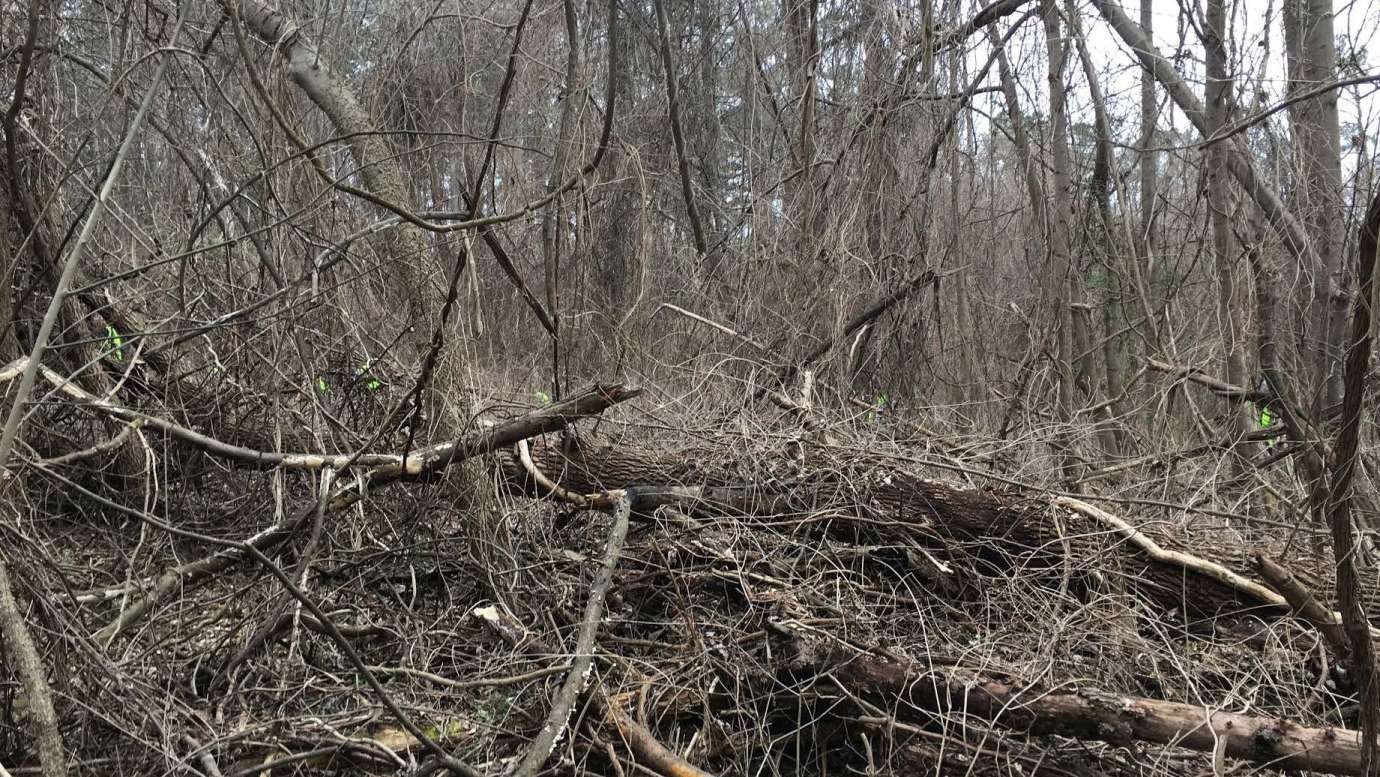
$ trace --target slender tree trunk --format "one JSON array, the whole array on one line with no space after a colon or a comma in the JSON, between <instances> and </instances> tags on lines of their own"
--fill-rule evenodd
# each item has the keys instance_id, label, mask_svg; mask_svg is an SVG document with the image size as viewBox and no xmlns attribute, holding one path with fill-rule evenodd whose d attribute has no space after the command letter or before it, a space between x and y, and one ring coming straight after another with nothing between
<instances>
[{"instance_id":1,"label":"slender tree trunk","mask_svg":"<svg viewBox=\"0 0 1380 777\"><path fill-rule=\"evenodd\" d=\"M562 104L553 159L546 183L546 190L549 196L565 181L574 130L574 108L582 100L583 90L577 87L580 59L580 36L573 0L564 0L563 5L567 46L566 70ZM560 278L562 237L565 233L563 198L558 197L545 211L542 223L542 246L546 302L555 330L552 340L552 399L558 399L561 394Z\"/></svg>"},{"instance_id":2,"label":"slender tree trunk","mask_svg":"<svg viewBox=\"0 0 1380 777\"><path fill-rule=\"evenodd\" d=\"M1102 330L1101 347L1105 385L1104 395L1108 400L1109 421L1104 425L1102 435L1104 448L1111 456L1118 456L1126 444L1125 421L1129 411L1124 389L1124 361L1127 338L1120 333L1124 319L1123 290L1119 281L1121 274L1115 270L1116 234L1110 199L1113 153L1110 121L1097 73L1078 19L1076 5L1070 0L1066 5L1071 31L1084 72L1093 106L1096 149L1089 193L1096 215L1087 217L1096 255L1102 266L1102 300L1100 305Z\"/></svg>"},{"instance_id":3,"label":"slender tree trunk","mask_svg":"<svg viewBox=\"0 0 1380 777\"><path fill-rule=\"evenodd\" d=\"M1360 455L1359 448L1363 405L1372 348L1372 311L1377 245L1380 240L1380 192L1371 202L1360 230L1358 271L1359 289L1345 361L1345 391L1340 425L1332 457L1331 487L1327 496L1327 514L1337 572L1337 595L1343 627L1351 647L1353 670L1357 683L1362 731L1361 756L1364 774L1372 775L1380 771L1380 744L1377 740L1377 730L1380 726L1380 678L1376 677L1375 648L1362 594L1366 582L1359 573L1357 533L1352 521L1356 497L1352 484Z\"/></svg>"},{"instance_id":4,"label":"slender tree trunk","mask_svg":"<svg viewBox=\"0 0 1380 777\"><path fill-rule=\"evenodd\" d=\"M701 200L706 206L702 212L705 218L705 227L710 236L719 236L725 228L723 209L723 184L720 173L720 152L721 126L718 101L720 72L717 44L721 29L720 6L711 0L697 0L695 7L700 37L698 99L692 101L695 105L693 122L702 170L702 187L705 193Z\"/></svg>"},{"instance_id":5,"label":"slender tree trunk","mask_svg":"<svg viewBox=\"0 0 1380 777\"><path fill-rule=\"evenodd\" d=\"M1045 254L1046 230L1042 227L1046 222L1045 196L1031 149L1018 97L1015 77L996 25L990 25L988 29L989 39L997 49L997 60L1006 109L1019 164L1022 170L1022 176L1032 208L1034 221L1040 226L1032 236L1036 242L1037 254Z\"/></svg>"},{"instance_id":6,"label":"slender tree trunk","mask_svg":"<svg viewBox=\"0 0 1380 777\"><path fill-rule=\"evenodd\" d=\"M799 170L787 189L792 203L792 211L798 234L798 259L812 260L818 251L818 220L815 177L815 111L817 96L817 77L818 57L817 22L818 0L783 0L786 32L788 40L788 60L797 125L792 145L793 171Z\"/></svg>"},{"instance_id":7,"label":"slender tree trunk","mask_svg":"<svg viewBox=\"0 0 1380 777\"><path fill-rule=\"evenodd\" d=\"M1073 416L1075 367L1074 361L1075 325L1072 314L1074 299L1074 277L1071 252L1072 188L1070 173L1070 154L1065 124L1067 119L1064 75L1067 49L1062 33L1057 0L1042 0L1041 4L1048 56L1049 124L1049 139L1052 180L1046 226L1051 271L1055 290L1054 300L1059 368L1063 373L1059 379L1057 415L1062 424L1070 422ZM1071 437L1066 433L1056 443L1060 450L1062 479L1071 485L1077 481L1078 467Z\"/></svg>"},{"instance_id":8,"label":"slender tree trunk","mask_svg":"<svg viewBox=\"0 0 1380 777\"><path fill-rule=\"evenodd\" d=\"M1228 382L1234 385L1249 386L1252 382L1247 378L1244 361L1245 301L1238 299L1234 270L1235 248L1231 230L1231 201L1227 165L1228 146L1217 144L1207 149L1207 197L1218 286L1217 308L1219 329L1222 338L1224 373ZM1206 69L1205 98L1208 135L1215 133L1228 124L1233 82L1227 76L1226 13L1224 0L1207 0L1205 35ZM1227 433L1235 452L1248 429L1242 404L1226 401L1223 408L1227 416ZM1240 456L1233 458L1233 470L1239 475L1243 469Z\"/></svg>"},{"instance_id":9,"label":"slender tree trunk","mask_svg":"<svg viewBox=\"0 0 1380 777\"><path fill-rule=\"evenodd\" d=\"M1141 240L1139 252L1144 281L1152 307L1146 314L1157 316L1149 322L1152 334L1158 340L1158 316L1164 304L1163 284L1159 281L1162 273L1155 255L1156 245L1154 234L1159 159L1155 137L1158 118L1158 108L1155 91L1155 77L1149 69L1142 69L1140 83L1140 163L1139 232ZM1148 40L1153 40L1153 0L1140 0L1141 26Z\"/></svg>"},{"instance_id":10,"label":"slender tree trunk","mask_svg":"<svg viewBox=\"0 0 1380 777\"><path fill-rule=\"evenodd\" d=\"M689 222L696 252L701 262L706 264L708 249L705 230L694 198L688 151L683 127L676 69L671 50L668 19L663 0L654 0L658 31L659 50L667 91L669 119L674 148L677 160L681 191ZM705 271L713 269L706 265Z\"/></svg>"}]
</instances>

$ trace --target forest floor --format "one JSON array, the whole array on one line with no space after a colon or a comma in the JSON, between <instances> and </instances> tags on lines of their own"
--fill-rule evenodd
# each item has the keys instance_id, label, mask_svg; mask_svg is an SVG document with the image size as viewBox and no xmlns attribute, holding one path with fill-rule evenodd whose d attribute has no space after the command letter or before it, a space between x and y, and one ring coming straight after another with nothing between
<instances>
[{"instance_id":1,"label":"forest floor","mask_svg":"<svg viewBox=\"0 0 1380 777\"><path fill-rule=\"evenodd\" d=\"M548 717L558 724L546 774L1239 774L1270 766L1268 756L1237 762L1235 749L1149 741L1137 728L1053 726L1026 699L1126 697L1161 701L1326 729L1357 727L1343 667L1314 628L1260 602L1207 606L1186 571L1180 595L1151 586L1130 534L1088 531L1054 508L1036 459L1021 473L1001 465L1009 440L936 438L863 410L805 430L795 414L656 417L630 403L523 452L506 450L492 469L501 509L486 519L467 513L444 483L380 489L278 547L274 560L336 626L334 636L257 563L243 562L169 593L146 618L113 636L97 631L154 587L160 572L216 550L187 537L176 541L77 492L45 491L32 532L45 540L23 585L38 601L41 628L75 646L60 659L53 691L82 774L405 772L434 761L424 739L488 774L515 767ZM1098 504L1162 543L1252 574L1242 560L1261 547L1306 580L1329 581L1328 563L1277 507L1253 524L1182 506L1193 499L1129 470L1099 479L1086 495L1181 505ZM142 507L189 532L247 538L315 499L312 481L213 466L195 477L169 479ZM580 493L644 486L694 488L754 484L751 498L679 493L635 506L599 613L592 662L568 716L554 715L619 514L552 498L537 476ZM1033 541L1014 523L1001 532L945 525L954 508L928 497L890 502L886 490L909 482L976 500L1015 521L1045 520L1054 541ZM0 674L0 754L22 752L24 714L14 686ZM984 709L964 693L993 678L1021 691L994 709ZM899 689L870 685L856 673L870 661L906 667ZM958 696L935 704L913 689L923 674L927 694L951 681ZM409 732L381 700L380 688L420 731ZM625 454L621 470L601 454ZM1247 498L1243 512L1268 513Z\"/></svg>"}]
</instances>

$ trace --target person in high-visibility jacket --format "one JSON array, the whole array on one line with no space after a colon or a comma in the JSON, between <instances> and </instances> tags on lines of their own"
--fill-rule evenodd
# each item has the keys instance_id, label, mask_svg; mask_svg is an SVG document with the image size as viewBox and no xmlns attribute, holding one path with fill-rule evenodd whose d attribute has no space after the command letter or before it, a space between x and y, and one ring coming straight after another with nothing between
<instances>
[{"instance_id":1,"label":"person in high-visibility jacket","mask_svg":"<svg viewBox=\"0 0 1380 777\"><path fill-rule=\"evenodd\" d=\"M1274 420L1268 405L1262 405L1260 409L1259 419L1258 421L1261 429L1269 429L1272 425ZM1275 438L1271 437L1266 442L1267 449L1274 447L1275 442Z\"/></svg>"},{"instance_id":2,"label":"person in high-visibility jacket","mask_svg":"<svg viewBox=\"0 0 1380 777\"><path fill-rule=\"evenodd\" d=\"M108 353L117 361L123 361L123 346L124 342L118 330L114 326L106 326L106 340L108 347Z\"/></svg>"}]
</instances>

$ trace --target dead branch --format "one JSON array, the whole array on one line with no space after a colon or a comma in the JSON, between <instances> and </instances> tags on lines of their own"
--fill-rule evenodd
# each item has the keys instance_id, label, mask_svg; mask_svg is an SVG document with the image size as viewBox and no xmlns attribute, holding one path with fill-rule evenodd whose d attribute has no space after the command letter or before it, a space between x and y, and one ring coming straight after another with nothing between
<instances>
[{"instance_id":1,"label":"dead branch","mask_svg":"<svg viewBox=\"0 0 1380 777\"><path fill-rule=\"evenodd\" d=\"M61 777L68 773L61 733L43 663L13 593L8 569L4 559L0 557L0 632L23 686L23 691L44 777Z\"/></svg>"},{"instance_id":2,"label":"dead branch","mask_svg":"<svg viewBox=\"0 0 1380 777\"><path fill-rule=\"evenodd\" d=\"M939 33L932 44L937 51L963 44L971 35L1018 10L1030 0L999 0L982 8L971 18L962 24Z\"/></svg>"},{"instance_id":3,"label":"dead branch","mask_svg":"<svg viewBox=\"0 0 1380 777\"><path fill-rule=\"evenodd\" d=\"M1246 597L1255 599L1263 603L1281 607L1288 605L1283 597L1266 587L1244 577L1217 563L1181 552L1166 549L1125 521L1097 507L1072 497L1058 497L1053 501L1057 505L1075 511L1110 527L1119 535L1133 544L1151 558L1162 563L1180 566L1194 573L1204 575L1238 591Z\"/></svg>"},{"instance_id":4,"label":"dead branch","mask_svg":"<svg viewBox=\"0 0 1380 777\"><path fill-rule=\"evenodd\" d=\"M1295 615L1301 618L1314 627L1321 635L1335 655L1344 660L1348 658L1350 651L1346 636L1335 612L1323 607L1301 582L1287 569L1263 554L1256 554L1256 564L1262 578L1289 603Z\"/></svg>"},{"instance_id":5,"label":"dead branch","mask_svg":"<svg viewBox=\"0 0 1380 777\"><path fill-rule=\"evenodd\" d=\"M698 768L683 759L660 742L643 726L622 710L617 701L606 699L603 706L623 739L644 765L665 777L713 777L708 773Z\"/></svg>"},{"instance_id":6,"label":"dead branch","mask_svg":"<svg viewBox=\"0 0 1380 777\"><path fill-rule=\"evenodd\" d=\"M617 708L617 701L611 698L601 689L599 693L593 695L590 700L597 714L612 720L632 752L643 763L664 777L712 777L709 773L700 770L659 742L650 731ZM521 625L495 607L476 608L472 614L512 647L522 646L534 654L550 655L556 652L539 639L534 639Z\"/></svg>"},{"instance_id":7,"label":"dead branch","mask_svg":"<svg viewBox=\"0 0 1380 777\"><path fill-rule=\"evenodd\" d=\"M409 456L406 468L398 464L372 469L362 481L364 488L356 484L339 488L327 502L327 512L338 512L360 501L367 490L403 480L413 480L436 474L453 463L513 446L518 440L558 430L579 419L596 415L614 404L638 396L640 389L616 385L596 386L568 400L545 407L495 426L475 431L457 440L430 447ZM196 561L172 568L159 577L152 592L128 606L110 623L93 636L99 644L109 644L114 638L145 617L161 600L174 591L211 577L237 564L244 555L233 546ZM261 551L267 550L290 536L307 521L315 510L314 505L292 520L272 526L240 544Z\"/></svg>"},{"instance_id":8,"label":"dead branch","mask_svg":"<svg viewBox=\"0 0 1380 777\"><path fill-rule=\"evenodd\" d=\"M846 339L860 328L873 322L893 307L907 299L915 292L927 286L938 286L939 276L932 270L926 269L887 295L877 300L844 324L834 335L778 373L775 379L775 385L786 386L791 384L801 369L807 367L828 353L840 342ZM771 388L764 386L757 391L758 399Z\"/></svg>"},{"instance_id":9,"label":"dead branch","mask_svg":"<svg viewBox=\"0 0 1380 777\"><path fill-rule=\"evenodd\" d=\"M628 528L632 504L625 495L615 507L604 559L592 586L577 640L570 671L565 682L557 694L548 717L529 747L514 773L518 777L533 777L549 757L558 741L568 726L571 713L578 697L583 690L591 671L596 637L602 618L604 603Z\"/></svg>"},{"instance_id":10,"label":"dead branch","mask_svg":"<svg viewBox=\"0 0 1380 777\"><path fill-rule=\"evenodd\" d=\"M369 490L403 480L426 480L455 463L472 457L510 448L518 441L557 431L580 419L598 415L611 406L641 395L641 389L620 384L597 384L574 396L495 426L481 429L456 440L432 446L409 455L407 461L374 468L369 471L362 485L341 491L331 498L329 506L330 511L338 511L355 503Z\"/></svg>"},{"instance_id":11,"label":"dead branch","mask_svg":"<svg viewBox=\"0 0 1380 777\"><path fill-rule=\"evenodd\" d=\"M663 309L670 310L692 320L710 327L730 336L742 342L763 353L769 352L770 348L747 335L718 322L712 320L681 307L667 302L662 302L653 313L653 315Z\"/></svg>"},{"instance_id":12,"label":"dead branch","mask_svg":"<svg viewBox=\"0 0 1380 777\"><path fill-rule=\"evenodd\" d=\"M1171 364L1147 357L1146 365L1150 368L1202 386L1221 398L1239 402L1253 402L1263 404L1272 402L1275 398L1268 393L1234 385L1218 379L1195 367Z\"/></svg>"},{"instance_id":13,"label":"dead branch","mask_svg":"<svg viewBox=\"0 0 1380 777\"><path fill-rule=\"evenodd\" d=\"M596 415L614 404L630 399L641 393L639 389L618 384L596 385L569 399L537 410L489 430L419 450L404 457L394 454L362 453L349 454L291 453L255 450L216 439L168 420L117 405L107 399L95 397L49 368L40 365L39 370L47 381L85 407L133 424L138 424L167 433L170 437L212 456L252 468L277 468L301 470L339 469L352 466L371 467L370 485L404 479L415 479L435 472L463 459L512 445L516 440L561 429L571 420ZM0 384L11 380L22 372L29 359L22 356L0 371Z\"/></svg>"},{"instance_id":14,"label":"dead branch","mask_svg":"<svg viewBox=\"0 0 1380 777\"><path fill-rule=\"evenodd\" d=\"M230 461L252 468L281 468L299 470L338 469L348 465L371 466L399 465L402 457L390 454L364 454L353 456L348 454L288 453L255 450L216 439L171 421L118 405L109 399L93 396L70 379L43 365L37 369L49 384L84 407L131 424L136 424L163 432L173 439L198 449L213 457ZM29 362L29 357L21 357L0 370L0 383L8 382L21 374Z\"/></svg>"}]
</instances>

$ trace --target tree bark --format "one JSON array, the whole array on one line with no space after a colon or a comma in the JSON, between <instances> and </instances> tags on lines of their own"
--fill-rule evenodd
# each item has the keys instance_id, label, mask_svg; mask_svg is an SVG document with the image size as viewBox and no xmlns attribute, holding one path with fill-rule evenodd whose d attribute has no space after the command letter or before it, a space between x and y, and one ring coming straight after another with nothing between
<instances>
[{"instance_id":1,"label":"tree bark","mask_svg":"<svg viewBox=\"0 0 1380 777\"><path fill-rule=\"evenodd\" d=\"M1316 263L1309 267L1312 276L1310 349L1313 354L1314 417L1323 418L1322 410L1342 402L1342 375L1341 368L1346 310L1343 219L1345 211L1342 186L1338 91L1330 90L1310 99L1295 103L1288 108L1295 161L1294 205L1310 239ZM1336 60L1332 0L1284 0L1283 19L1289 97L1306 91L1336 79Z\"/></svg>"},{"instance_id":2,"label":"tree bark","mask_svg":"<svg viewBox=\"0 0 1380 777\"><path fill-rule=\"evenodd\" d=\"M1055 319L1060 375L1056 413L1059 421L1066 424L1073 419L1075 373L1075 340L1088 340L1085 334L1080 339L1074 329L1078 324L1072 314L1072 306L1076 299L1076 282L1071 251L1072 192L1070 155L1065 124L1067 118L1064 75L1067 47L1061 31L1057 0L1042 0L1042 17L1045 29L1048 58L1048 80L1050 108L1049 122L1052 181L1045 228L1054 292ZM1060 478L1071 487L1079 478L1079 465L1071 435L1062 432L1055 439L1060 457Z\"/></svg>"},{"instance_id":3,"label":"tree bark","mask_svg":"<svg viewBox=\"0 0 1380 777\"><path fill-rule=\"evenodd\" d=\"M1223 350L1223 373L1227 382L1236 385L1249 385L1243 357L1246 325L1244 300L1239 300L1234 270L1234 243L1231 230L1231 200L1227 170L1229 151L1227 145L1218 143L1207 150L1207 198L1218 287L1217 310ZM1228 124L1233 85L1227 74L1226 11L1224 0L1207 0L1205 33L1206 73L1205 93L1207 134L1212 135ZM1240 441L1248 430L1243 405L1224 401L1222 408L1227 418L1226 428L1229 439L1233 441L1232 471L1239 477L1245 465Z\"/></svg>"},{"instance_id":4,"label":"tree bark","mask_svg":"<svg viewBox=\"0 0 1380 777\"><path fill-rule=\"evenodd\" d=\"M1345 360L1345 391L1341 424L1332 457L1331 488L1328 494L1327 513L1337 571L1337 596L1343 627L1349 639L1359 695L1360 716L1363 731L1362 762L1368 773L1375 771L1380 753L1377 731L1380 726L1380 680L1376 675L1375 652L1361 596L1362 581L1359 573L1357 534L1352 524L1355 497L1352 485L1359 456L1361 415L1372 348L1372 310L1377 244L1380 239L1380 193L1376 193L1361 228L1358 262L1359 291L1352 322L1351 339Z\"/></svg>"},{"instance_id":5,"label":"tree bark","mask_svg":"<svg viewBox=\"0 0 1380 777\"><path fill-rule=\"evenodd\" d=\"M1153 337L1158 340L1158 313L1163 305L1163 295L1158 292L1160 286L1157 281L1158 264L1155 259L1156 243L1154 237L1154 228L1159 156L1155 148L1155 139L1158 111L1155 93L1155 77L1150 69L1142 69L1140 84L1140 188L1139 205L1140 265L1143 269L1139 275L1143 287L1142 292L1148 303L1146 312L1150 319L1150 327ZM1153 40L1153 0L1140 0L1140 23L1147 40Z\"/></svg>"},{"instance_id":6,"label":"tree bark","mask_svg":"<svg viewBox=\"0 0 1380 777\"><path fill-rule=\"evenodd\" d=\"M1065 684L1054 690L1007 676L1000 678L958 669L869 654L831 655L828 650L798 639L793 668L824 672L856 695L892 712L900 719L925 724L946 716L973 717L1025 735L1049 735L1122 744L1139 741L1220 754L1278 769L1353 775L1364 774L1358 731L1330 728L1306 728L1286 720L1257 717L1215 710L1210 707L1115 694L1086 686L1071 692Z\"/></svg>"},{"instance_id":7,"label":"tree bark","mask_svg":"<svg viewBox=\"0 0 1380 777\"><path fill-rule=\"evenodd\" d=\"M798 473L789 485L738 473L730 443L709 443L682 450L652 450L628 444L610 446L586 441L574 447L543 441L530 447L530 460L543 476L573 494L600 494L637 489L634 507L641 512L661 504L677 504L690 509L754 516L801 514L836 508L838 515L866 515L850 530L876 531L892 541L914 544L921 530L964 543L978 543L1047 568L1105 569L1125 577L1127 587L1165 611L1175 609L1204 616L1245 612L1282 616L1291 611L1287 600L1254 579L1254 557L1261 548L1226 542L1208 547L1154 523L1135 525L1080 502L1006 490L960 489L906 472L903 463L884 456L860 457L850 448L834 462L823 444L821 468ZM1325 601L1334 589L1330 567L1314 569L1302 561L1291 565L1300 581ZM515 455L502 459L506 483L520 493L544 495ZM1380 607L1368 597L1365 608L1370 619L1380 621Z\"/></svg>"}]
</instances>

